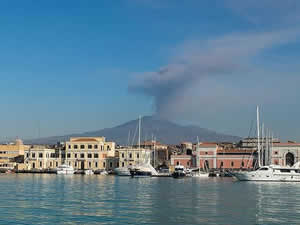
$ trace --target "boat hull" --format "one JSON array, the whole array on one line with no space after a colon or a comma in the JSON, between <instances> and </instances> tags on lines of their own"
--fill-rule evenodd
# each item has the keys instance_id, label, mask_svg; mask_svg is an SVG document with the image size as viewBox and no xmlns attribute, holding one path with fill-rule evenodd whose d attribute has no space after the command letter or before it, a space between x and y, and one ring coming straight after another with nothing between
<instances>
[{"instance_id":1,"label":"boat hull","mask_svg":"<svg viewBox=\"0 0 300 225\"><path fill-rule=\"evenodd\" d=\"M115 173L119 176L131 176L129 169L124 167L125 168L117 168L115 169Z\"/></svg>"},{"instance_id":2,"label":"boat hull","mask_svg":"<svg viewBox=\"0 0 300 225\"><path fill-rule=\"evenodd\" d=\"M172 177L177 179L181 178L185 178L186 177L186 173L182 172L177 172L175 171L172 175Z\"/></svg>"},{"instance_id":3,"label":"boat hull","mask_svg":"<svg viewBox=\"0 0 300 225\"><path fill-rule=\"evenodd\" d=\"M57 171L57 174L62 175L70 175L74 174L74 171L69 170L65 171L67 170L63 170L59 171L61 170Z\"/></svg>"},{"instance_id":4,"label":"boat hull","mask_svg":"<svg viewBox=\"0 0 300 225\"><path fill-rule=\"evenodd\" d=\"M258 174L254 172L233 172L232 174L237 180L242 181L260 181L267 182L265 181L272 182L300 182L300 174L280 174L272 173L262 174Z\"/></svg>"}]
</instances>

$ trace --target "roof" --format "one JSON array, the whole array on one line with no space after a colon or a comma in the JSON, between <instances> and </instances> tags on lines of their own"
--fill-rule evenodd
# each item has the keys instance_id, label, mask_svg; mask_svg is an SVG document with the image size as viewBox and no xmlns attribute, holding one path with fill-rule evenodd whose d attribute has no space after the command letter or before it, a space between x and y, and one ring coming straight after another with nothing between
<instances>
[{"instance_id":1,"label":"roof","mask_svg":"<svg viewBox=\"0 0 300 225\"><path fill-rule=\"evenodd\" d=\"M74 142L98 142L96 139L92 138L78 138L80 139L71 140Z\"/></svg>"},{"instance_id":2,"label":"roof","mask_svg":"<svg viewBox=\"0 0 300 225\"><path fill-rule=\"evenodd\" d=\"M273 146L300 146L300 143L293 143L290 142L286 143L274 143Z\"/></svg>"},{"instance_id":3,"label":"roof","mask_svg":"<svg viewBox=\"0 0 300 225\"><path fill-rule=\"evenodd\" d=\"M225 149L227 150L223 149L217 149L217 153L253 153L255 151L257 150L252 150L236 149Z\"/></svg>"},{"instance_id":4,"label":"roof","mask_svg":"<svg viewBox=\"0 0 300 225\"><path fill-rule=\"evenodd\" d=\"M217 143L209 142L201 142L200 144L199 142L199 147L216 147L217 145Z\"/></svg>"}]
</instances>

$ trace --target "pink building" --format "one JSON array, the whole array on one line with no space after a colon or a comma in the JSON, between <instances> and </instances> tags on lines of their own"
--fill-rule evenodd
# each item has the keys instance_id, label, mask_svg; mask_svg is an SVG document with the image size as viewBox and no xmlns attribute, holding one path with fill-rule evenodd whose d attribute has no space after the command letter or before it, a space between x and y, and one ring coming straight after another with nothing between
<instances>
[{"instance_id":1,"label":"pink building","mask_svg":"<svg viewBox=\"0 0 300 225\"><path fill-rule=\"evenodd\" d=\"M196 167L203 169L242 169L240 168L246 169L253 168L255 158L253 150L248 150L232 148L225 148L220 146L216 143L200 143L196 151Z\"/></svg>"}]
</instances>

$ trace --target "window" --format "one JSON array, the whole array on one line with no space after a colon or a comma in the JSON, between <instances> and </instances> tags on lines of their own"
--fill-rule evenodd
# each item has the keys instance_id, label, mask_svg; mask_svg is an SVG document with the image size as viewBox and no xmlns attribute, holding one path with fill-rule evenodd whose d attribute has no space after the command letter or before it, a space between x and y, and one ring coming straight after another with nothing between
<instances>
[{"instance_id":1,"label":"window","mask_svg":"<svg viewBox=\"0 0 300 225\"><path fill-rule=\"evenodd\" d=\"M94 158L99 158L99 157L98 153L95 153L94 156Z\"/></svg>"},{"instance_id":2,"label":"window","mask_svg":"<svg viewBox=\"0 0 300 225\"><path fill-rule=\"evenodd\" d=\"M110 162L110 168L112 168L112 162Z\"/></svg>"},{"instance_id":3,"label":"window","mask_svg":"<svg viewBox=\"0 0 300 225\"><path fill-rule=\"evenodd\" d=\"M234 162L231 162L231 166L233 167L234 166Z\"/></svg>"},{"instance_id":4,"label":"window","mask_svg":"<svg viewBox=\"0 0 300 225\"><path fill-rule=\"evenodd\" d=\"M280 169L280 172L286 173L290 173L292 171L289 169Z\"/></svg>"},{"instance_id":5,"label":"window","mask_svg":"<svg viewBox=\"0 0 300 225\"><path fill-rule=\"evenodd\" d=\"M77 162L75 162L75 167L77 167Z\"/></svg>"},{"instance_id":6,"label":"window","mask_svg":"<svg viewBox=\"0 0 300 225\"><path fill-rule=\"evenodd\" d=\"M29 158L29 153L26 153L26 157Z\"/></svg>"},{"instance_id":7,"label":"window","mask_svg":"<svg viewBox=\"0 0 300 225\"><path fill-rule=\"evenodd\" d=\"M122 158L124 158L125 157L123 152L122 154Z\"/></svg>"},{"instance_id":8,"label":"window","mask_svg":"<svg viewBox=\"0 0 300 225\"><path fill-rule=\"evenodd\" d=\"M52 167L52 162L50 162L50 167Z\"/></svg>"},{"instance_id":9,"label":"window","mask_svg":"<svg viewBox=\"0 0 300 225\"><path fill-rule=\"evenodd\" d=\"M88 158L92 158L92 154L90 152L88 155Z\"/></svg>"},{"instance_id":10,"label":"window","mask_svg":"<svg viewBox=\"0 0 300 225\"><path fill-rule=\"evenodd\" d=\"M97 168L98 167L98 163L96 161L95 163L95 167Z\"/></svg>"},{"instance_id":11,"label":"window","mask_svg":"<svg viewBox=\"0 0 300 225\"><path fill-rule=\"evenodd\" d=\"M68 166L71 166L71 162L67 163L70 165Z\"/></svg>"},{"instance_id":12,"label":"window","mask_svg":"<svg viewBox=\"0 0 300 225\"><path fill-rule=\"evenodd\" d=\"M208 152L205 152L205 154L208 154Z\"/></svg>"},{"instance_id":13,"label":"window","mask_svg":"<svg viewBox=\"0 0 300 225\"><path fill-rule=\"evenodd\" d=\"M101 145L101 152L103 149L103 145Z\"/></svg>"},{"instance_id":14,"label":"window","mask_svg":"<svg viewBox=\"0 0 300 225\"><path fill-rule=\"evenodd\" d=\"M42 162L40 162L40 167L42 167Z\"/></svg>"},{"instance_id":15,"label":"window","mask_svg":"<svg viewBox=\"0 0 300 225\"><path fill-rule=\"evenodd\" d=\"M110 146L107 146L107 150L109 151L110 150Z\"/></svg>"},{"instance_id":16,"label":"window","mask_svg":"<svg viewBox=\"0 0 300 225\"><path fill-rule=\"evenodd\" d=\"M32 163L32 168L35 169L35 163Z\"/></svg>"},{"instance_id":17,"label":"window","mask_svg":"<svg viewBox=\"0 0 300 225\"><path fill-rule=\"evenodd\" d=\"M276 151L273 153L276 155L279 153Z\"/></svg>"},{"instance_id":18,"label":"window","mask_svg":"<svg viewBox=\"0 0 300 225\"><path fill-rule=\"evenodd\" d=\"M71 145L68 145L68 148L71 149Z\"/></svg>"},{"instance_id":19,"label":"window","mask_svg":"<svg viewBox=\"0 0 300 225\"><path fill-rule=\"evenodd\" d=\"M91 166L91 162L88 163L90 169Z\"/></svg>"},{"instance_id":20,"label":"window","mask_svg":"<svg viewBox=\"0 0 300 225\"><path fill-rule=\"evenodd\" d=\"M56 167L58 167L58 162L56 162Z\"/></svg>"},{"instance_id":21,"label":"window","mask_svg":"<svg viewBox=\"0 0 300 225\"><path fill-rule=\"evenodd\" d=\"M132 158L132 153L130 153L129 156L129 158Z\"/></svg>"},{"instance_id":22,"label":"window","mask_svg":"<svg viewBox=\"0 0 300 225\"><path fill-rule=\"evenodd\" d=\"M179 165L179 161L178 160L176 164Z\"/></svg>"},{"instance_id":23,"label":"window","mask_svg":"<svg viewBox=\"0 0 300 225\"><path fill-rule=\"evenodd\" d=\"M77 154L75 152L74 157L77 158Z\"/></svg>"},{"instance_id":24,"label":"window","mask_svg":"<svg viewBox=\"0 0 300 225\"><path fill-rule=\"evenodd\" d=\"M139 158L139 153L135 154L137 155L137 158Z\"/></svg>"},{"instance_id":25,"label":"window","mask_svg":"<svg viewBox=\"0 0 300 225\"><path fill-rule=\"evenodd\" d=\"M67 155L67 158L71 158L71 154L69 152Z\"/></svg>"},{"instance_id":26,"label":"window","mask_svg":"<svg viewBox=\"0 0 300 225\"><path fill-rule=\"evenodd\" d=\"M221 161L220 166L221 167L225 166L224 165L223 161Z\"/></svg>"},{"instance_id":27,"label":"window","mask_svg":"<svg viewBox=\"0 0 300 225\"><path fill-rule=\"evenodd\" d=\"M43 158L43 153L39 153L39 158Z\"/></svg>"},{"instance_id":28,"label":"window","mask_svg":"<svg viewBox=\"0 0 300 225\"><path fill-rule=\"evenodd\" d=\"M98 145L94 145L94 149L98 149Z\"/></svg>"},{"instance_id":29,"label":"window","mask_svg":"<svg viewBox=\"0 0 300 225\"><path fill-rule=\"evenodd\" d=\"M92 145L88 145L88 149L92 149Z\"/></svg>"},{"instance_id":30,"label":"window","mask_svg":"<svg viewBox=\"0 0 300 225\"><path fill-rule=\"evenodd\" d=\"M104 161L103 163L103 167L106 167L106 163Z\"/></svg>"},{"instance_id":31,"label":"window","mask_svg":"<svg viewBox=\"0 0 300 225\"><path fill-rule=\"evenodd\" d=\"M124 167L124 162L122 162L122 167Z\"/></svg>"},{"instance_id":32,"label":"window","mask_svg":"<svg viewBox=\"0 0 300 225\"><path fill-rule=\"evenodd\" d=\"M190 162L187 162L187 166L191 165L190 164Z\"/></svg>"},{"instance_id":33,"label":"window","mask_svg":"<svg viewBox=\"0 0 300 225\"><path fill-rule=\"evenodd\" d=\"M86 147L84 145L80 145L80 149L84 149Z\"/></svg>"},{"instance_id":34,"label":"window","mask_svg":"<svg viewBox=\"0 0 300 225\"><path fill-rule=\"evenodd\" d=\"M74 149L78 149L78 145L74 145Z\"/></svg>"},{"instance_id":35,"label":"window","mask_svg":"<svg viewBox=\"0 0 300 225\"><path fill-rule=\"evenodd\" d=\"M241 166L244 167L244 162L243 163L242 161Z\"/></svg>"},{"instance_id":36,"label":"window","mask_svg":"<svg viewBox=\"0 0 300 225\"><path fill-rule=\"evenodd\" d=\"M84 154L82 154L84 153L80 154L80 158L84 158Z\"/></svg>"},{"instance_id":37,"label":"window","mask_svg":"<svg viewBox=\"0 0 300 225\"><path fill-rule=\"evenodd\" d=\"M32 158L35 158L35 153L32 153Z\"/></svg>"}]
</instances>

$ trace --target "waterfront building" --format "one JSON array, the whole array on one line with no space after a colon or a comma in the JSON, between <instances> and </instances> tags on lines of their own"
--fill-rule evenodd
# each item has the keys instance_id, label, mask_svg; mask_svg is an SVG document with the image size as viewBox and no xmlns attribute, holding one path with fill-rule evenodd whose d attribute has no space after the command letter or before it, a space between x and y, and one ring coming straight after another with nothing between
<instances>
[{"instance_id":1,"label":"waterfront building","mask_svg":"<svg viewBox=\"0 0 300 225\"><path fill-rule=\"evenodd\" d=\"M80 170L86 169L99 170L97 169L104 170L102 169L108 170L112 170L118 166L118 160L116 157L115 146L115 142L107 142L104 137L73 137L68 141L66 142L65 159L65 163L70 166L73 166L74 169L82 169Z\"/></svg>"},{"instance_id":2,"label":"waterfront building","mask_svg":"<svg viewBox=\"0 0 300 225\"><path fill-rule=\"evenodd\" d=\"M171 155L171 160L170 160L171 162L170 163L172 167L174 167L180 165L184 166L185 168L189 168L194 167L193 162L192 164L193 160L193 156L191 155L187 155L183 154L185 155Z\"/></svg>"},{"instance_id":3,"label":"waterfront building","mask_svg":"<svg viewBox=\"0 0 300 225\"><path fill-rule=\"evenodd\" d=\"M164 165L168 164L169 158L169 152L168 145L163 144L158 141L154 140L149 140L151 141L145 141L141 143L141 149L147 149L152 150L151 157L151 164L155 167L159 166L160 165ZM138 145L134 145L133 148L138 148Z\"/></svg>"},{"instance_id":4,"label":"waterfront building","mask_svg":"<svg viewBox=\"0 0 300 225\"><path fill-rule=\"evenodd\" d=\"M134 166L144 162L147 162L150 156L150 162L152 159L152 154L153 150L152 149L138 148L120 148L122 149L118 149L119 155L119 167L123 167Z\"/></svg>"},{"instance_id":5,"label":"waterfront building","mask_svg":"<svg viewBox=\"0 0 300 225\"><path fill-rule=\"evenodd\" d=\"M29 146L23 144L22 140L18 139L13 143L5 144L1 144L0 147L0 169L14 169L16 168L18 163L23 163L24 159L24 151L30 148L29 147Z\"/></svg>"},{"instance_id":6,"label":"waterfront building","mask_svg":"<svg viewBox=\"0 0 300 225\"><path fill-rule=\"evenodd\" d=\"M256 159L255 151L247 149L235 148L229 148L227 144L224 148L222 144L212 143L199 143L196 153L196 167L206 170L207 169L250 169L255 165Z\"/></svg>"},{"instance_id":7,"label":"waterfront building","mask_svg":"<svg viewBox=\"0 0 300 225\"><path fill-rule=\"evenodd\" d=\"M272 164L283 166L291 166L293 165L300 160L300 143L290 142L286 142L288 143L275 143L271 148L271 152L272 152L271 156L271 160Z\"/></svg>"},{"instance_id":8,"label":"waterfront building","mask_svg":"<svg viewBox=\"0 0 300 225\"><path fill-rule=\"evenodd\" d=\"M50 148L46 146L40 145L34 145L29 148L29 149L25 151L24 158L25 169L28 170L37 170L54 169L61 165L63 161L64 157L64 151L62 151L58 149Z\"/></svg>"}]
</instances>

